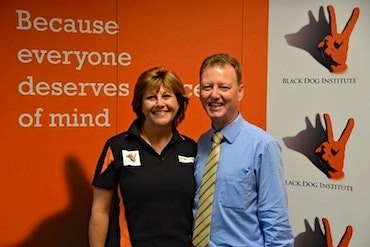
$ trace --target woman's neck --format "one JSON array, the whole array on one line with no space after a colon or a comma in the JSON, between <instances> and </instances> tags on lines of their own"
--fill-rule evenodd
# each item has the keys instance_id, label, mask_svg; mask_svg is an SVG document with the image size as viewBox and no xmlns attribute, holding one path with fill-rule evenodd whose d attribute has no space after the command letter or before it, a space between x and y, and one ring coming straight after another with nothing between
<instances>
[{"instance_id":1,"label":"woman's neck","mask_svg":"<svg viewBox=\"0 0 370 247\"><path fill-rule=\"evenodd\" d=\"M145 123L144 125L141 129L140 134L141 138L147 142L159 155L171 140L173 135L172 131L172 127L167 127L162 126L158 128L151 126L145 126Z\"/></svg>"}]
</instances>

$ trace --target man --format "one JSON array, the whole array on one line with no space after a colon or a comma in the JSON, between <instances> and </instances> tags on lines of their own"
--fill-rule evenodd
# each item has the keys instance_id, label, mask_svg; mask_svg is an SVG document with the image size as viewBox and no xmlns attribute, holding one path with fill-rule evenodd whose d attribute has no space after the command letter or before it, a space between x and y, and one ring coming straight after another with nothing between
<instances>
[{"instance_id":1,"label":"man","mask_svg":"<svg viewBox=\"0 0 370 247\"><path fill-rule=\"evenodd\" d=\"M204 59L200 69L200 98L203 108L212 121L212 128L203 134L199 140L195 168L195 175L197 186L195 199L193 243L195 247L236 247L293 246L294 241L288 217L287 202L283 173L281 150L277 141L263 130L247 122L239 112L239 102L243 97L243 86L241 82L241 70L239 62L228 54L217 54ZM217 171L213 189L209 196L214 198L212 204L207 206L202 197L207 193L202 188L202 179L205 172L208 154L211 148L211 137L216 132L222 133ZM206 216L208 208L212 208L209 220ZM208 187L212 183L208 176ZM210 221L209 234L206 230Z\"/></svg>"}]
</instances>

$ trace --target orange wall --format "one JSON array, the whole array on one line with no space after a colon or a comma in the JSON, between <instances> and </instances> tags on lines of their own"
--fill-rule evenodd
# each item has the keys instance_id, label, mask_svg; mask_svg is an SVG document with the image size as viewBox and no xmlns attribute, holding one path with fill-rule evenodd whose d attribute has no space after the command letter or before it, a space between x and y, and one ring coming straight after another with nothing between
<instances>
[{"instance_id":1,"label":"orange wall","mask_svg":"<svg viewBox=\"0 0 370 247\"><path fill-rule=\"evenodd\" d=\"M182 132L196 139L210 124L202 109L195 94L198 81L198 69L201 62L208 55L219 52L228 52L242 61L245 85L245 97L241 105L242 112L250 121L264 128L266 124L267 16L268 12L267 1L240 0L222 1L143 1L139 4L134 1L119 0L97 1L73 1L69 0L41 1L2 0L0 4L0 47L3 63L0 69L3 80L0 87L2 93L1 104L2 127L0 144L3 156L0 191L3 199L0 205L0 247L11 246L73 246L87 246L87 224L91 199L91 180L97 158L106 139L112 135L126 129L134 117L130 105L133 86L139 73L153 66L162 65L175 70L186 84L189 92L193 93L185 121L179 126ZM116 34L105 33L101 34L71 33L56 30L61 26L59 22L85 20L117 23L119 28ZM51 126L50 114L65 113L72 117L82 113L100 116L97 121L103 126L81 126L81 120L76 121L74 126ZM104 65L98 62L98 53L111 52L132 57L119 65ZM92 65L87 60L81 65L72 52L89 52ZM68 85L63 95L52 95L47 86ZM53 19L54 32L42 23ZM114 95L114 86L122 87L121 96ZM58 58L56 54L63 55L63 51L72 53L67 57ZM109 84L106 93L98 88ZM42 56L41 50L46 50L49 55ZM81 83L85 83L85 90L81 90ZM31 77L34 81L30 90ZM36 84L40 93L36 93Z\"/></svg>"}]
</instances>

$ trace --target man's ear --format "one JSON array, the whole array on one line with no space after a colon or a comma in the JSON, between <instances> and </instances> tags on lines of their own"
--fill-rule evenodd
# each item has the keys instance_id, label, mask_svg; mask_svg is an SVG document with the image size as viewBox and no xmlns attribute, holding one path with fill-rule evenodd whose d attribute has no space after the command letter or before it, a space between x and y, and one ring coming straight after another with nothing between
<instances>
[{"instance_id":1,"label":"man's ear","mask_svg":"<svg viewBox=\"0 0 370 247\"><path fill-rule=\"evenodd\" d=\"M241 101L243 97L244 92L244 88L243 84L240 84L239 86L238 93L239 97L238 95L238 101Z\"/></svg>"}]
</instances>

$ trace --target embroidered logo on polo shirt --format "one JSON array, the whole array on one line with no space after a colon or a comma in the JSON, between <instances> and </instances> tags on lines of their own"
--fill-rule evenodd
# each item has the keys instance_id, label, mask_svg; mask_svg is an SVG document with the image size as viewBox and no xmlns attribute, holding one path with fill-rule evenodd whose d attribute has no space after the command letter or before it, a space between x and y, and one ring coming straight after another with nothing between
<instances>
[{"instance_id":1,"label":"embroidered logo on polo shirt","mask_svg":"<svg viewBox=\"0 0 370 247\"><path fill-rule=\"evenodd\" d=\"M178 159L180 163L185 164L193 164L195 159L194 157L190 157L179 155L178 154Z\"/></svg>"},{"instance_id":2,"label":"embroidered logo on polo shirt","mask_svg":"<svg viewBox=\"0 0 370 247\"><path fill-rule=\"evenodd\" d=\"M141 166L139 155L139 151L138 150L130 151L126 150L122 150L123 162L123 166Z\"/></svg>"}]
</instances>

